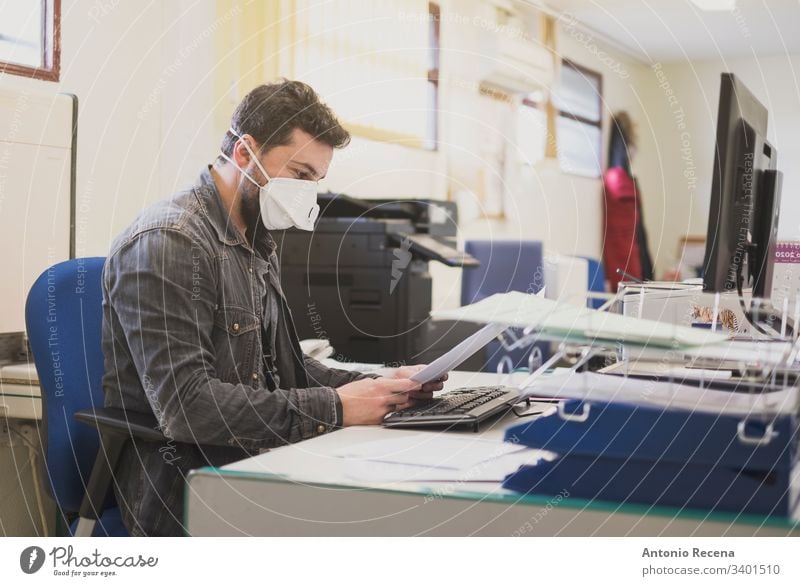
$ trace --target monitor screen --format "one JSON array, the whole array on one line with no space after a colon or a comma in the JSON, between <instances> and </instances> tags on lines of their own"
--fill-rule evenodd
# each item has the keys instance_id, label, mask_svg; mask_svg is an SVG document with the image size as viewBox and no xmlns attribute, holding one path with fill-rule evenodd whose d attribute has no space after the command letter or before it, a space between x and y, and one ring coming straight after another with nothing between
<instances>
[{"instance_id":1,"label":"monitor screen","mask_svg":"<svg viewBox=\"0 0 800 586\"><path fill-rule=\"evenodd\" d=\"M777 152L766 140L767 124L767 110L733 74L722 73L721 83L711 197L704 263L704 290L711 292L739 292L752 287L754 297L768 298L771 290L772 258L768 251L774 249L779 205L780 175L775 173Z\"/></svg>"}]
</instances>

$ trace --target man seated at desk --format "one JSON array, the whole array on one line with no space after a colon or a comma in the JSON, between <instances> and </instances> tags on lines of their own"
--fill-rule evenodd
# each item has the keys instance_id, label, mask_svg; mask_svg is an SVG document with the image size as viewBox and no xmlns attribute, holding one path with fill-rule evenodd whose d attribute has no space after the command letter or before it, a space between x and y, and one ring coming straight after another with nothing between
<instances>
[{"instance_id":1,"label":"man seated at desk","mask_svg":"<svg viewBox=\"0 0 800 586\"><path fill-rule=\"evenodd\" d=\"M123 455L115 488L125 524L131 535L182 535L183 493L187 471L204 466L220 466L284 444L311 438L342 426L380 423L384 416L442 388L441 380L421 386L408 378L418 367L398 368L394 378L372 377L330 368L302 354L290 311L280 285L278 260L270 231L295 227L311 230L317 214L317 182L326 175L334 150L348 144L350 136L309 86L293 80L255 87L236 108L216 162L202 171L195 185L145 210L113 243L103 274L104 317L103 344L106 371L103 382L107 406L142 412L153 412L165 437L164 443L130 442Z\"/></svg>"}]
</instances>

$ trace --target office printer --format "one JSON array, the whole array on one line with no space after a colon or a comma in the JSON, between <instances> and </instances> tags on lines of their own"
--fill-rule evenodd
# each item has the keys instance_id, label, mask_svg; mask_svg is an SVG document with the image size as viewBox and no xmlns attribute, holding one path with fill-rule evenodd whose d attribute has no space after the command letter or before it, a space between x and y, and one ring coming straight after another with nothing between
<instances>
[{"instance_id":1,"label":"office printer","mask_svg":"<svg viewBox=\"0 0 800 586\"><path fill-rule=\"evenodd\" d=\"M327 193L319 195L320 215L314 232L291 229L274 235L279 248L282 284L300 338L328 338L335 351L333 357L337 360L388 364L415 363L427 360L432 346L431 327L428 323L432 294L428 263L433 260L454 267L475 267L480 263L456 248L457 210L456 203L424 199L402 200L358 199L341 194Z\"/></svg>"}]
</instances>

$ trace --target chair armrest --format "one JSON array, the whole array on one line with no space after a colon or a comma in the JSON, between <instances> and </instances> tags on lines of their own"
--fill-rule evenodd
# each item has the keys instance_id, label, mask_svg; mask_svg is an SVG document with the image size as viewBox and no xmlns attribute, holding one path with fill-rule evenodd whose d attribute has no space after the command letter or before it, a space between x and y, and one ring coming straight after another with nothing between
<instances>
[{"instance_id":1,"label":"chair armrest","mask_svg":"<svg viewBox=\"0 0 800 586\"><path fill-rule=\"evenodd\" d=\"M156 419L152 413L133 412L112 408L102 408L77 412L73 415L77 421L97 428L100 435L100 450L95 460L86 486L86 490L79 511L80 517L84 519L97 520L101 515L110 494L115 472L124 448L130 439L137 438L161 442L166 440L159 427Z\"/></svg>"},{"instance_id":2,"label":"chair armrest","mask_svg":"<svg viewBox=\"0 0 800 586\"><path fill-rule=\"evenodd\" d=\"M129 411L116 408L101 408L97 409L79 411L74 414L75 419L85 424L94 426L102 433L114 434L154 441L165 441L167 437L160 431L160 427L153 414Z\"/></svg>"}]
</instances>

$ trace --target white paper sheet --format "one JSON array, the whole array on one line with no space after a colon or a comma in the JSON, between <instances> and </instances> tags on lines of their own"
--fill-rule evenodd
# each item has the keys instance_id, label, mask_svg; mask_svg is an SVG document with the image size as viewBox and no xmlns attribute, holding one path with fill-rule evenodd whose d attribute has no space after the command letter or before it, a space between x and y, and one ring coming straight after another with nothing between
<instances>
[{"instance_id":1,"label":"white paper sheet","mask_svg":"<svg viewBox=\"0 0 800 586\"><path fill-rule=\"evenodd\" d=\"M455 470L463 470L482 462L498 458L527 448L510 442L496 441L463 436L448 436L444 434L421 434L412 438L406 435L372 442L361 445L352 445L333 452L333 456L376 462L401 464Z\"/></svg>"},{"instance_id":2,"label":"white paper sheet","mask_svg":"<svg viewBox=\"0 0 800 586\"><path fill-rule=\"evenodd\" d=\"M525 395L586 399L601 401L625 402L645 406L674 408L701 412L744 415L752 414L795 413L798 407L798 389L793 387L770 393L752 394L715 390L694 385L644 380L600 373L568 371L541 377L523 391Z\"/></svg>"},{"instance_id":3,"label":"white paper sheet","mask_svg":"<svg viewBox=\"0 0 800 586\"><path fill-rule=\"evenodd\" d=\"M409 377L416 382L425 383L439 378L457 367L473 354L485 346L507 328L503 324L489 324L458 344L446 353L433 361L417 373Z\"/></svg>"},{"instance_id":4,"label":"white paper sheet","mask_svg":"<svg viewBox=\"0 0 800 586\"><path fill-rule=\"evenodd\" d=\"M630 361L630 363L620 362L604 368L599 371L603 374L608 374L653 375L657 376L664 380L672 377L679 382L685 380L707 381L718 380L727 380L732 378L733 374L732 370L718 370L676 366L661 362Z\"/></svg>"},{"instance_id":5,"label":"white paper sheet","mask_svg":"<svg viewBox=\"0 0 800 586\"><path fill-rule=\"evenodd\" d=\"M348 477L361 482L380 483L413 482L450 482L455 483L480 482L500 482L509 474L524 465L533 465L541 460L554 458L556 454L530 448L524 448L497 458L484 461L461 469L436 467L361 460L347 460L344 473Z\"/></svg>"},{"instance_id":6,"label":"white paper sheet","mask_svg":"<svg viewBox=\"0 0 800 586\"><path fill-rule=\"evenodd\" d=\"M300 340L301 351L305 354L317 360L321 360L327 358L333 354L334 350L327 339L308 339Z\"/></svg>"}]
</instances>

